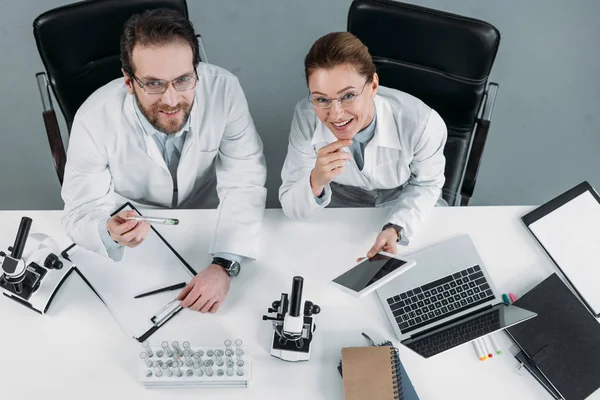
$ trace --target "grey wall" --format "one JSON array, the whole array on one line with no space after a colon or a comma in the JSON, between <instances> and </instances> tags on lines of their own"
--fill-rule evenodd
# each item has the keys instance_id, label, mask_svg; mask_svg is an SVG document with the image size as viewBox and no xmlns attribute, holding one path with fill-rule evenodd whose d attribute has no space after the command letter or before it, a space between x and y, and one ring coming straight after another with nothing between
<instances>
[{"instance_id":1,"label":"grey wall","mask_svg":"<svg viewBox=\"0 0 600 400\"><path fill-rule=\"evenodd\" d=\"M495 25L502 33L500 49L491 77L500 84L500 91L472 205L538 204L586 179L600 190L600 52L597 44L600 37L600 25L596 20L600 12L600 2L593 0L531 0L527 1L461 0L413 0L409 2L485 20ZM239 77L248 99L253 117L264 142L268 168L269 207L278 207L277 193L294 103L307 93L303 78L303 57L314 40L327 32L345 29L349 0L252 0L188 0L190 18L202 35L211 62L227 68ZM62 0L20 0L0 3L0 122L0 209L61 209L60 189L53 169L40 113L41 109L34 74L42 69L32 35L32 21L42 11L71 2Z\"/></svg>"}]
</instances>

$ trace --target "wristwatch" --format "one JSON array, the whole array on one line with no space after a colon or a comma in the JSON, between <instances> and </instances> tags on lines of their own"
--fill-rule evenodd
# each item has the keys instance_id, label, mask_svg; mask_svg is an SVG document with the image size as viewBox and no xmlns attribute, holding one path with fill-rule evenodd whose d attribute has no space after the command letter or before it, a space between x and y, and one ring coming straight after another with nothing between
<instances>
[{"instance_id":1,"label":"wristwatch","mask_svg":"<svg viewBox=\"0 0 600 400\"><path fill-rule=\"evenodd\" d=\"M397 243L401 243L400 242L403 238L405 234L405 229L402 227L398 225L392 223L388 223L383 226L382 231L387 230L385 229L391 228L395 229L398 235Z\"/></svg>"},{"instance_id":2,"label":"wristwatch","mask_svg":"<svg viewBox=\"0 0 600 400\"><path fill-rule=\"evenodd\" d=\"M223 267L230 277L235 277L239 274L241 267L239 262L225 259L225 258L218 257L214 257L212 263L220 266Z\"/></svg>"}]
</instances>

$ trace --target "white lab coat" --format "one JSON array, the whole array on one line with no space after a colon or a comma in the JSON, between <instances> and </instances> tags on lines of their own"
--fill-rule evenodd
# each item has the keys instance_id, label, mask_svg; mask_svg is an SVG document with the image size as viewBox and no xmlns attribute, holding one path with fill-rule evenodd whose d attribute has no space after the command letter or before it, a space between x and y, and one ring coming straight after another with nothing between
<instances>
[{"instance_id":1,"label":"white lab coat","mask_svg":"<svg viewBox=\"0 0 600 400\"><path fill-rule=\"evenodd\" d=\"M255 129L243 92L237 78L222 68L201 62L197 69L199 78L195 90L195 99L191 112L191 126L185 141L177 171L178 191L178 208L202 208L214 192L216 171L216 187L219 200L219 216L210 253L224 252L255 258L258 250L258 241L266 198L266 167L261 140ZM100 88L90 96L77 112L71 131L62 194L65 205L64 228L74 242L93 251L106 254L99 232L99 223L109 217L110 213L127 201L142 207L172 207L173 179L153 137L145 134L134 110L134 97L128 93L122 77Z\"/></svg>"},{"instance_id":2,"label":"white lab coat","mask_svg":"<svg viewBox=\"0 0 600 400\"><path fill-rule=\"evenodd\" d=\"M418 226L435 205L441 195L441 190L445 181L444 173L445 159L443 152L447 136L447 129L439 114L415 97L397 90L379 86L378 93L374 99L377 118L374 136L365 148L363 171L359 170L353 159L347 163L340 175L334 178L334 182L367 190L402 188L390 206L390 212L387 221L406 228L405 244L410 240ZM285 214L291 218L301 220L311 218L330 203L332 194L330 184L325 187L324 201L319 205L310 188L310 174L315 165L318 149L337 140L333 134L318 118L311 104L305 99L296 105L290 133L288 151L282 171L282 184L279 191L279 198ZM347 147L341 150L350 153Z\"/></svg>"}]
</instances>

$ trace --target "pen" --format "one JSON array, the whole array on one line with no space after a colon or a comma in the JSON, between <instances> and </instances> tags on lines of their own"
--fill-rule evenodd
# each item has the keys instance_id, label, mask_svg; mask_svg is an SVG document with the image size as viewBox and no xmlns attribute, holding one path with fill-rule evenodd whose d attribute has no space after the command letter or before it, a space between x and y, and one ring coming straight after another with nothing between
<instances>
[{"instance_id":1,"label":"pen","mask_svg":"<svg viewBox=\"0 0 600 400\"><path fill-rule=\"evenodd\" d=\"M151 295L160 293L168 291L180 289L186 286L187 284L186 282L183 282L176 284L162 288L140 294L134 297L136 299L144 297Z\"/></svg>"},{"instance_id":2,"label":"pen","mask_svg":"<svg viewBox=\"0 0 600 400\"><path fill-rule=\"evenodd\" d=\"M484 361L487 358L480 346L478 339L477 339L472 342L473 344L473 346L476 352L476 354L480 361Z\"/></svg>"},{"instance_id":3,"label":"pen","mask_svg":"<svg viewBox=\"0 0 600 400\"><path fill-rule=\"evenodd\" d=\"M125 217L126 220L143 221L151 223L155 223L169 225L177 225L179 224L179 220L174 218L169 218L151 217L137 216L134 216L130 217Z\"/></svg>"},{"instance_id":4,"label":"pen","mask_svg":"<svg viewBox=\"0 0 600 400\"><path fill-rule=\"evenodd\" d=\"M490 346L486 340L486 338L485 336L480 338L484 352L488 354L486 355L490 358L494 357L493 356L493 353Z\"/></svg>"},{"instance_id":5,"label":"pen","mask_svg":"<svg viewBox=\"0 0 600 400\"><path fill-rule=\"evenodd\" d=\"M495 353L499 355L503 352L500 349L500 347L497 342L493 334L490 334L489 337L491 343L494 351L497 352Z\"/></svg>"}]
</instances>

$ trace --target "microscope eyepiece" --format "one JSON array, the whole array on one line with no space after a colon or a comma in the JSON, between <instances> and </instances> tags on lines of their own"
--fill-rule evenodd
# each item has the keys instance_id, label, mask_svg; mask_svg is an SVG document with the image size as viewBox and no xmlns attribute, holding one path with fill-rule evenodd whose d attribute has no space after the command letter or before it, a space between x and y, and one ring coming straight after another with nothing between
<instances>
[{"instance_id":1,"label":"microscope eyepiece","mask_svg":"<svg viewBox=\"0 0 600 400\"><path fill-rule=\"evenodd\" d=\"M293 277L293 283L292 287L290 304L289 315L293 317L297 317L300 316L302 299L303 283L303 278L299 276Z\"/></svg>"},{"instance_id":2,"label":"microscope eyepiece","mask_svg":"<svg viewBox=\"0 0 600 400\"><path fill-rule=\"evenodd\" d=\"M11 257L15 259L21 259L22 255L27 239L32 222L32 219L28 217L23 217L20 224L19 228L12 250Z\"/></svg>"}]
</instances>

